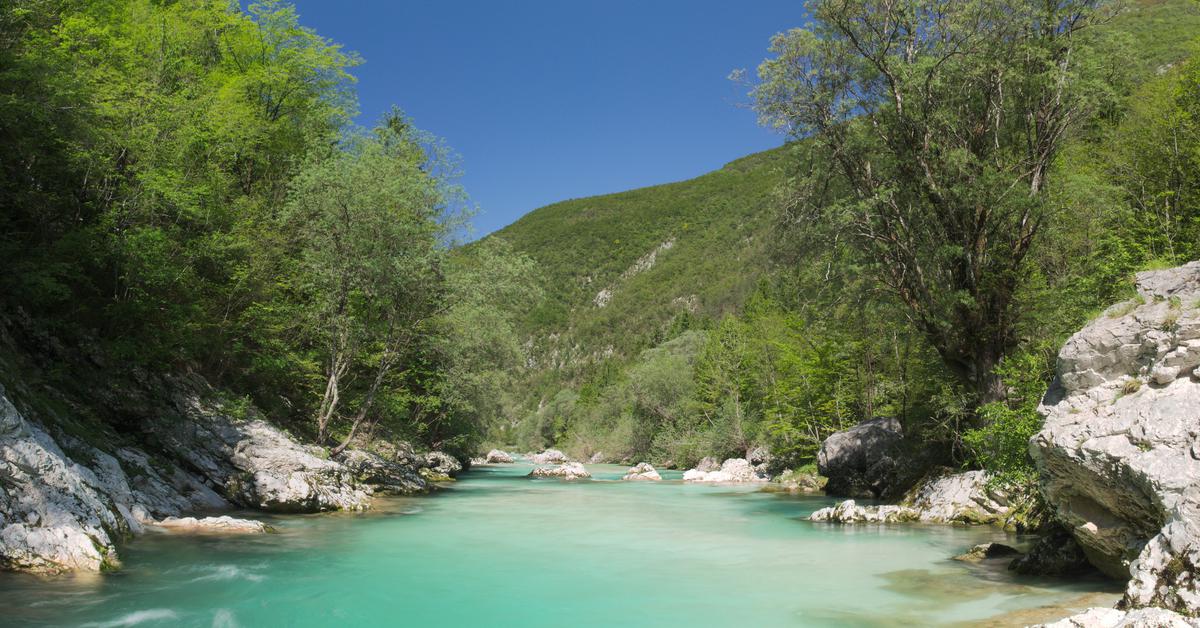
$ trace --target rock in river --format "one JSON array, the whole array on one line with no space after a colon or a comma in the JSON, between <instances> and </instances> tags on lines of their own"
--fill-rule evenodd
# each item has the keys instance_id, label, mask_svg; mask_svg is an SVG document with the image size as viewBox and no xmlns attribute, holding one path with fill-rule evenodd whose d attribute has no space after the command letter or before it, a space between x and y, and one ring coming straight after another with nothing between
<instances>
[{"instance_id":1,"label":"rock in river","mask_svg":"<svg viewBox=\"0 0 1200 628\"><path fill-rule=\"evenodd\" d=\"M662 479L660 475L653 466L648 463L643 462L630 468L627 473L623 476L622 480L635 481L658 481Z\"/></svg>"},{"instance_id":2,"label":"rock in river","mask_svg":"<svg viewBox=\"0 0 1200 628\"><path fill-rule=\"evenodd\" d=\"M528 476L536 478L555 478L565 480L570 480L589 479L591 475L582 464L576 462L572 462L553 467L536 467Z\"/></svg>"}]
</instances>

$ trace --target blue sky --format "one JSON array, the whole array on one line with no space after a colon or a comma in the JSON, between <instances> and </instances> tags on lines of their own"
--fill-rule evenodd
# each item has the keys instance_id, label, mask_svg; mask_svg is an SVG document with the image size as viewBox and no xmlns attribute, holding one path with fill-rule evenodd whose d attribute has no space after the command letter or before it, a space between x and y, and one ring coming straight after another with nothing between
<instances>
[{"instance_id":1,"label":"blue sky","mask_svg":"<svg viewBox=\"0 0 1200 628\"><path fill-rule=\"evenodd\" d=\"M735 67L751 70L766 56L770 35L802 23L802 3L797 0L605 0L410 0L294 0L302 22L360 54L367 61L356 69L362 124L371 124L394 103L409 113L418 126L446 140L461 158L464 188L481 211L474 220L477 237L507 225L529 211L552 202L690 178L719 167L735 158L782 144L782 136L757 126L754 114L745 108L745 90L726 78Z\"/></svg>"}]
</instances>

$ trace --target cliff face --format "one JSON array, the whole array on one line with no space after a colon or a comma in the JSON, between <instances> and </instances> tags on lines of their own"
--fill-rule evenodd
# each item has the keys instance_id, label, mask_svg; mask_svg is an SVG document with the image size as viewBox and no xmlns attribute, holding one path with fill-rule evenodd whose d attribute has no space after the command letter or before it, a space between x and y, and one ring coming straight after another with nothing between
<instances>
[{"instance_id":1,"label":"cliff face","mask_svg":"<svg viewBox=\"0 0 1200 628\"><path fill-rule=\"evenodd\" d=\"M1111 307L1068 341L1059 354L1058 377L1039 409L1046 418L1043 429L1031 441L1030 450L1041 471L1044 493L1060 521L1070 530L1093 564L1110 575L1130 579L1123 605L1127 607L1161 606L1189 614L1200 612L1200 591L1195 578L1200 559L1200 371L1200 261L1174 269L1137 274L1138 299Z\"/></svg>"}]
</instances>

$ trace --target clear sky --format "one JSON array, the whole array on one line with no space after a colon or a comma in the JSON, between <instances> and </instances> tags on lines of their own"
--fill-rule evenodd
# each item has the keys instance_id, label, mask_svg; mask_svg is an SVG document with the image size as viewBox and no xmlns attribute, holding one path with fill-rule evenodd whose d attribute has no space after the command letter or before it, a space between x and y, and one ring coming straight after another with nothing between
<instances>
[{"instance_id":1,"label":"clear sky","mask_svg":"<svg viewBox=\"0 0 1200 628\"><path fill-rule=\"evenodd\" d=\"M294 0L302 22L360 54L367 61L356 69L362 124L371 124L394 103L406 111L418 126L446 140L461 158L464 188L481 211L474 220L477 237L507 225L529 211L552 202L690 178L719 167L741 156L782 144L782 136L757 126L754 114L745 108L745 89L726 79L735 67L752 71L766 55L771 34L802 24L803 8L800 0Z\"/></svg>"}]
</instances>

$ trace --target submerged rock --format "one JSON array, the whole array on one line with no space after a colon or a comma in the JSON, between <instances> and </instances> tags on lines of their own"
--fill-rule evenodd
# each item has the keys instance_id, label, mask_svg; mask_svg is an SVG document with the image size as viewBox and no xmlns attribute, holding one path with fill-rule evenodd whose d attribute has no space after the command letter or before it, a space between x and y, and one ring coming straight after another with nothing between
<instances>
[{"instance_id":1,"label":"submerged rock","mask_svg":"<svg viewBox=\"0 0 1200 628\"><path fill-rule=\"evenodd\" d=\"M726 483L765 482L769 479L759 474L756 470L745 458L732 458L725 461L718 470L704 472L698 468L689 470L684 473L683 480L691 482Z\"/></svg>"},{"instance_id":2,"label":"submerged rock","mask_svg":"<svg viewBox=\"0 0 1200 628\"><path fill-rule=\"evenodd\" d=\"M1093 564L1112 577L1131 577L1123 604L1130 609L1154 604L1193 613L1200 605L1200 475L1200 273L1200 261L1179 268L1137 274L1138 300L1114 306L1069 339L1059 354L1056 380L1038 410L1046 417L1043 429L1031 440L1030 451L1041 472L1043 492L1064 527L1069 530Z\"/></svg>"},{"instance_id":3,"label":"submerged rock","mask_svg":"<svg viewBox=\"0 0 1200 628\"><path fill-rule=\"evenodd\" d=\"M630 468L628 472L623 476L622 480L633 481L658 481L663 479L653 466L648 463L643 462Z\"/></svg>"},{"instance_id":4,"label":"submerged rock","mask_svg":"<svg viewBox=\"0 0 1200 628\"><path fill-rule=\"evenodd\" d=\"M576 462L572 462L553 467L539 467L532 470L528 477L539 478L555 478L565 480L570 480L589 479L591 475L582 464Z\"/></svg>"},{"instance_id":5,"label":"submerged rock","mask_svg":"<svg viewBox=\"0 0 1200 628\"><path fill-rule=\"evenodd\" d=\"M513 457L506 452L497 449L493 449L486 454L485 462L489 464L504 464L513 463L514 461Z\"/></svg>"},{"instance_id":6,"label":"submerged rock","mask_svg":"<svg viewBox=\"0 0 1200 628\"><path fill-rule=\"evenodd\" d=\"M986 560L1001 558L1009 558L1021 554L1018 550L1010 546L999 543L982 543L974 546L966 552L954 557L954 560L966 562L978 562Z\"/></svg>"},{"instance_id":7,"label":"submerged rock","mask_svg":"<svg viewBox=\"0 0 1200 628\"><path fill-rule=\"evenodd\" d=\"M903 481L902 467L909 466L900 463L903 438L900 422L893 418L875 418L831 435L823 442L817 456L818 472L829 479L825 489L829 495L852 497L884 498L902 493L909 487Z\"/></svg>"},{"instance_id":8,"label":"submerged rock","mask_svg":"<svg viewBox=\"0 0 1200 628\"><path fill-rule=\"evenodd\" d=\"M171 517L158 521L155 525L172 531L183 532L245 533L265 533L274 531L271 527L259 521L236 518L227 516L201 518L187 517L178 518Z\"/></svg>"},{"instance_id":9,"label":"submerged rock","mask_svg":"<svg viewBox=\"0 0 1200 628\"><path fill-rule=\"evenodd\" d=\"M527 457L534 464L560 464L570 462L569 458L561 451L554 449L548 449L542 452Z\"/></svg>"},{"instance_id":10,"label":"submerged rock","mask_svg":"<svg viewBox=\"0 0 1200 628\"><path fill-rule=\"evenodd\" d=\"M1019 557L1010 564L1009 568L1019 574L1062 577L1082 574L1095 571L1075 539L1063 529L1056 529L1041 537L1029 552Z\"/></svg>"}]
</instances>

